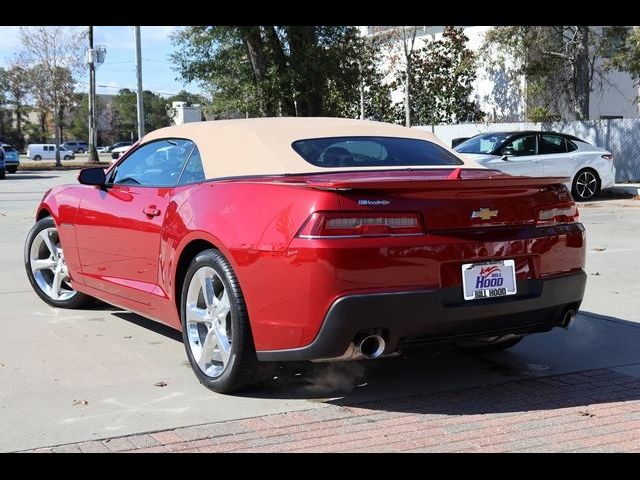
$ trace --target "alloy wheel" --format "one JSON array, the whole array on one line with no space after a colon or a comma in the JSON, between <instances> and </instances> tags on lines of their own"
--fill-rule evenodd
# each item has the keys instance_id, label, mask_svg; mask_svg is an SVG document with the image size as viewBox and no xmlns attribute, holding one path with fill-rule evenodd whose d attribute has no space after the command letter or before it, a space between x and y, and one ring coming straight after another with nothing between
<instances>
[{"instance_id":1,"label":"alloy wheel","mask_svg":"<svg viewBox=\"0 0 640 480\"><path fill-rule=\"evenodd\" d=\"M70 279L64 257L64 252L60 245L59 237L56 228L46 228L39 232L34 239L30 248L30 266L34 279L41 291L53 300L60 301L69 300L77 294L77 291L72 288L70 283Z\"/></svg>"},{"instance_id":2,"label":"alloy wheel","mask_svg":"<svg viewBox=\"0 0 640 480\"><path fill-rule=\"evenodd\" d=\"M192 277L188 288L186 302L186 324L189 347L194 359L203 373L209 377L218 377L223 373L229 361L231 353L231 307L229 294L219 274L212 267L204 266L197 270Z\"/></svg>"},{"instance_id":3,"label":"alloy wheel","mask_svg":"<svg viewBox=\"0 0 640 480\"><path fill-rule=\"evenodd\" d=\"M593 172L587 170L583 172L577 177L576 182L576 191L582 199L587 199L592 198L596 193L598 184L597 179Z\"/></svg>"}]
</instances>

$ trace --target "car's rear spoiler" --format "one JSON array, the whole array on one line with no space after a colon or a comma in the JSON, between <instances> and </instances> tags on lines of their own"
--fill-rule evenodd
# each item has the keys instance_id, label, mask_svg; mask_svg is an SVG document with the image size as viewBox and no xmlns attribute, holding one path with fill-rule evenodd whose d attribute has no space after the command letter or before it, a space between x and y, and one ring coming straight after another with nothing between
<instances>
[{"instance_id":1,"label":"car's rear spoiler","mask_svg":"<svg viewBox=\"0 0 640 480\"><path fill-rule=\"evenodd\" d=\"M495 170L481 169L465 169L457 168L452 169L416 170L409 171L403 170L370 171L362 172L343 172L281 176L259 179L260 183L268 182L324 190L454 190L479 189L502 187L543 187L556 184L567 183L571 180L567 177L535 177L511 176Z\"/></svg>"}]
</instances>

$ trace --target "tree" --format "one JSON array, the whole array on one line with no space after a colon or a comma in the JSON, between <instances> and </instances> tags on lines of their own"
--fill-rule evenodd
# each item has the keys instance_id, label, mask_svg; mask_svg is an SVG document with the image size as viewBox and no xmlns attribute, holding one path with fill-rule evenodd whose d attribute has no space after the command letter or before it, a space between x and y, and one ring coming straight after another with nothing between
<instances>
[{"instance_id":1,"label":"tree","mask_svg":"<svg viewBox=\"0 0 640 480\"><path fill-rule=\"evenodd\" d=\"M16 136L15 146L20 149L24 149L24 137L23 128L24 122L23 118L30 110L27 104L27 99L29 92L28 72L18 64L13 64L6 70L6 86L7 102L12 106L15 117L15 138Z\"/></svg>"},{"instance_id":2,"label":"tree","mask_svg":"<svg viewBox=\"0 0 640 480\"><path fill-rule=\"evenodd\" d=\"M74 87L74 75L78 73L82 66L83 51L81 43L85 32L75 28L59 26L39 26L37 27L20 27L19 35L21 46L18 56L22 68L29 72L28 79L36 93L38 106L42 109L49 107L52 111L55 128L56 146L62 142L64 110L69 104ZM56 149L56 165L61 166L59 147Z\"/></svg>"},{"instance_id":3,"label":"tree","mask_svg":"<svg viewBox=\"0 0 640 480\"><path fill-rule=\"evenodd\" d=\"M89 119L88 98L88 94L84 93L77 93L74 95L73 108L73 119L69 128L71 135L76 139L84 139L89 137L88 125Z\"/></svg>"},{"instance_id":4,"label":"tree","mask_svg":"<svg viewBox=\"0 0 640 480\"><path fill-rule=\"evenodd\" d=\"M428 42L413 54L409 85L413 93L410 111L410 124L429 124L471 122L482 120L484 115L476 102L471 99L474 88L473 83L477 76L475 55L466 45L468 41L462 28L446 26L441 39ZM399 72L396 80L399 84L405 76L404 72Z\"/></svg>"},{"instance_id":5,"label":"tree","mask_svg":"<svg viewBox=\"0 0 640 480\"><path fill-rule=\"evenodd\" d=\"M114 130L117 139L132 139L137 138L137 93L128 89L121 89L114 98L114 116L113 120ZM150 91L143 91L143 103L145 118L145 131L150 132L159 128L165 127L171 124L168 105L166 100L160 96Z\"/></svg>"},{"instance_id":6,"label":"tree","mask_svg":"<svg viewBox=\"0 0 640 480\"><path fill-rule=\"evenodd\" d=\"M486 61L490 66L502 61L502 68L510 68L517 74L525 77L527 84L527 104L537 115L542 111L548 111L550 115L562 115L566 110L574 118L581 120L589 118L589 97L598 81L602 82L603 76L607 69L605 65L598 61L603 49L608 43L598 29L586 26L498 26L490 29L485 36L484 52L494 49L501 55L484 55ZM511 67L507 67L504 61L505 55L510 58Z\"/></svg>"},{"instance_id":7,"label":"tree","mask_svg":"<svg viewBox=\"0 0 640 480\"><path fill-rule=\"evenodd\" d=\"M184 28L172 38L178 50L171 56L177 71L184 80L198 82L212 94L212 110L220 116L296 116L351 115L357 110L361 80L362 41L355 27L343 26L204 26Z\"/></svg>"},{"instance_id":8,"label":"tree","mask_svg":"<svg viewBox=\"0 0 640 480\"><path fill-rule=\"evenodd\" d=\"M618 31L612 31L608 37L609 45L614 51L612 57L611 66L623 70L628 71L632 76L637 86L640 86L640 26L629 31L624 27L619 27Z\"/></svg>"}]
</instances>

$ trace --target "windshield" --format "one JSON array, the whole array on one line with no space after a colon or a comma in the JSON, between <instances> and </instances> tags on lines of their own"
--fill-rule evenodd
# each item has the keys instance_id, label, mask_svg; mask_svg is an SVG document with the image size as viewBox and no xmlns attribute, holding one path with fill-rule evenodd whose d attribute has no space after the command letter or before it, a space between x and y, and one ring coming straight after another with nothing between
<instances>
[{"instance_id":1,"label":"windshield","mask_svg":"<svg viewBox=\"0 0 640 480\"><path fill-rule=\"evenodd\" d=\"M346 137L317 138L294 141L292 145L293 149L308 162L314 165L327 168L346 167L362 167L381 166L388 167L413 166L458 165L464 164L459 158L437 144L425 140L405 138L362 136Z\"/></svg>"},{"instance_id":2,"label":"windshield","mask_svg":"<svg viewBox=\"0 0 640 480\"><path fill-rule=\"evenodd\" d=\"M454 150L461 153L466 153L487 154L492 152L502 144L509 135L502 133L488 133L486 134L478 135L467 140L456 146Z\"/></svg>"},{"instance_id":3,"label":"windshield","mask_svg":"<svg viewBox=\"0 0 640 480\"><path fill-rule=\"evenodd\" d=\"M5 151L6 152L11 152L16 151L14 147L10 145L4 144L3 143L2 147Z\"/></svg>"}]
</instances>

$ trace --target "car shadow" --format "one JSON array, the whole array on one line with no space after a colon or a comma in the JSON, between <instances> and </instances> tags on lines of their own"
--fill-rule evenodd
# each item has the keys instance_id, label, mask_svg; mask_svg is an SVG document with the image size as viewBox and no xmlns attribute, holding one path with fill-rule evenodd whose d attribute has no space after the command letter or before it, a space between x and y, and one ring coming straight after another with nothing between
<instances>
[{"instance_id":1,"label":"car shadow","mask_svg":"<svg viewBox=\"0 0 640 480\"><path fill-rule=\"evenodd\" d=\"M285 363L278 365L274 378L262 386L236 394L245 397L276 399L303 399L345 407L409 413L426 413L451 415L499 413L561 408L636 399L640 398L640 380L607 368L636 368L640 375L640 353L637 348L640 337L640 324L616 318L581 312L576 322L567 330L559 329L525 338L520 344L505 352L477 353L446 347L404 353L394 358L342 363ZM596 388L588 376L564 380L571 372L592 372L603 375L604 388ZM636 387L628 388L621 384L635 381Z\"/></svg>"},{"instance_id":2,"label":"car shadow","mask_svg":"<svg viewBox=\"0 0 640 480\"><path fill-rule=\"evenodd\" d=\"M182 343L182 334L176 330L170 327L137 314L119 309L116 307L112 307L116 310L112 314L115 316L141 327L162 335L165 337L176 341Z\"/></svg>"}]
</instances>

